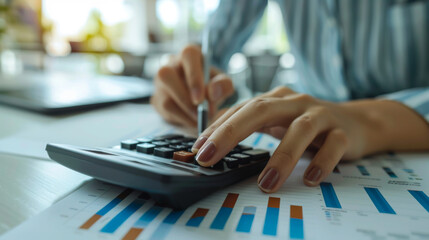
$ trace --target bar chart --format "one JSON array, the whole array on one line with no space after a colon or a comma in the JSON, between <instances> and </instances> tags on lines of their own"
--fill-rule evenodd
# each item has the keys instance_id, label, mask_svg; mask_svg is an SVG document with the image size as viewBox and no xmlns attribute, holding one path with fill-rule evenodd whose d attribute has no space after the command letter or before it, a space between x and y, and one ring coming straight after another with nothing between
<instances>
[{"instance_id":1,"label":"bar chart","mask_svg":"<svg viewBox=\"0 0 429 240\"><path fill-rule=\"evenodd\" d=\"M429 189L425 182L416 180L420 172L409 166L396 167L383 163L372 167L366 162L355 164L339 164L334 172L317 187L307 187L302 182L302 174L308 165L299 163L297 172L293 172L289 179L277 193L271 194L262 193L255 184L256 178L249 179L215 193L186 209L175 210L159 205L143 192L102 183L98 181L91 181L83 187L53 206L51 210L27 226L36 236L48 231L45 226L49 226L49 231L59 231L50 234L58 239L105 239L109 240L120 239L126 240L205 239L324 239L319 236L330 236L330 239L344 239L345 233L348 239L366 239L375 236L385 240L394 235L401 236L405 239L419 239L415 236L429 236ZM22 239L19 234L14 239ZM24 228L18 232L26 232ZM37 239L43 239L41 234ZM263 136L259 141L264 141Z\"/></svg>"},{"instance_id":2,"label":"bar chart","mask_svg":"<svg viewBox=\"0 0 429 240\"><path fill-rule=\"evenodd\" d=\"M133 191L131 189L127 189L122 192L105 206L96 213L83 224L79 227L82 229L88 229L94 224L102 217L108 212L115 207Z\"/></svg>"},{"instance_id":3,"label":"bar chart","mask_svg":"<svg viewBox=\"0 0 429 240\"><path fill-rule=\"evenodd\" d=\"M131 201L120 211L115 214L99 231L103 233L114 234L132 214L138 215L138 210L142 208L147 204L153 204L146 208L122 236L122 240L134 240L144 236L148 239L167 239L171 232L180 227L194 229L202 232L213 231L225 232L230 229L241 234L254 234L259 232L260 236L268 236L275 237L279 236L280 217L282 212L289 210L288 222L289 228L288 239L305 239L303 205L295 204L287 204L283 206L281 197L264 196L257 205L245 205L247 198L242 196L241 192L228 192L209 207L198 207L192 210L173 210L160 206L150 201L149 197L143 193L139 194L135 199ZM396 211L384 194L382 189L371 186L360 186L355 189L356 193L362 191L360 198L367 198L371 204L368 209L373 208L372 214L380 214L397 215ZM344 214L351 210L341 204L342 199L334 182L321 182L319 189L324 208L335 210L342 210ZM116 207L134 191L125 189L82 224L79 229L90 230L90 227L112 209ZM429 198L423 191L417 190L405 189L403 194L409 194L420 207L429 213ZM380 166L379 170L371 170L385 173L387 178L398 178L393 168ZM371 176L367 166L355 165L361 176ZM339 175L343 174L337 165L334 174ZM148 234L144 235L147 228L154 228ZM163 211L169 212L161 218L159 217ZM340 192L345 191L339 185ZM328 212L329 216L336 213ZM347 201L347 196L342 200Z\"/></svg>"}]
</instances>

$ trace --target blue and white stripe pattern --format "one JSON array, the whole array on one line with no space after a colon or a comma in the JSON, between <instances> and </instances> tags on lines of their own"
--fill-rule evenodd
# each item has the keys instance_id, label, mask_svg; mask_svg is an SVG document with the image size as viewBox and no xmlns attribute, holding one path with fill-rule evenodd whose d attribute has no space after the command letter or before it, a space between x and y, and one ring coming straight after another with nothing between
<instances>
[{"instance_id":1,"label":"blue and white stripe pattern","mask_svg":"<svg viewBox=\"0 0 429 240\"><path fill-rule=\"evenodd\" d=\"M284 23L292 51L297 60L296 68L299 73L299 86L293 87L319 98L332 101L346 101L356 99L381 97L399 101L412 108L429 121L429 0L277 0L282 10ZM217 11L213 16L211 26L213 46L213 63L224 70L232 54L239 51L252 33L262 15L267 4L267 0L222 0Z\"/></svg>"}]
</instances>

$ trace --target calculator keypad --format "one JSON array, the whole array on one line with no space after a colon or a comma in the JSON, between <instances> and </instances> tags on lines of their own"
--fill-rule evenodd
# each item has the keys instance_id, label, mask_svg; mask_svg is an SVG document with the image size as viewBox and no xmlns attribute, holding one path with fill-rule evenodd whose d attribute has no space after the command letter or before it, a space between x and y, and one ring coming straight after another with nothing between
<instances>
[{"instance_id":1,"label":"calculator keypad","mask_svg":"<svg viewBox=\"0 0 429 240\"><path fill-rule=\"evenodd\" d=\"M140 153L149 154L159 157L174 160L185 163L192 163L199 166L199 165L195 159L195 154L190 151L197 138L185 137L183 135L173 134L168 134L166 135L158 136L153 138L143 137L141 138L125 140L121 142L121 148L128 150L135 150ZM209 168L221 171L227 169L234 169L262 160L267 160L270 156L269 152L261 149L253 149L252 147L240 144L235 147L219 162Z\"/></svg>"}]
</instances>

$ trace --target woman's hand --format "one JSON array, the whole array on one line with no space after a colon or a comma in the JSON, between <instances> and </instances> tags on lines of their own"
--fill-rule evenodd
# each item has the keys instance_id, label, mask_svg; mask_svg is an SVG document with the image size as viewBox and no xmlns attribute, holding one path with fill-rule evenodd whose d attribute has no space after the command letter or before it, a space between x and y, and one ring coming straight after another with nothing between
<instances>
[{"instance_id":1,"label":"woman's hand","mask_svg":"<svg viewBox=\"0 0 429 240\"><path fill-rule=\"evenodd\" d=\"M281 142L258 179L258 184L263 192L274 192L278 190L289 176L305 150L310 147L314 147L318 150L304 175L304 181L306 185L313 186L317 185L332 172L334 168L341 159L348 160L356 159L370 153L388 150L412 150L429 148L429 128L426 122L415 113L402 104L393 101L373 100L368 100L349 102L339 104L316 99L308 95L296 93L288 88L281 87L254 99L230 109L208 128L202 134L194 145L193 151L198 151L196 158L201 166L210 166L216 163L241 141L256 131L268 133L280 139Z\"/></svg>"},{"instance_id":2,"label":"woman's hand","mask_svg":"<svg viewBox=\"0 0 429 240\"><path fill-rule=\"evenodd\" d=\"M197 122L197 111L196 106L206 98L209 100L209 118L213 117L217 112L218 106L222 104L227 98L233 94L234 90L232 82L228 76L217 69L212 68L210 74L210 81L208 85L204 87L203 70L203 57L199 46L190 45L184 48L180 55L171 57L167 65L162 67L158 72L154 82L156 90L151 99L151 103L164 119L169 122L177 125L186 126L196 126Z\"/></svg>"}]
</instances>

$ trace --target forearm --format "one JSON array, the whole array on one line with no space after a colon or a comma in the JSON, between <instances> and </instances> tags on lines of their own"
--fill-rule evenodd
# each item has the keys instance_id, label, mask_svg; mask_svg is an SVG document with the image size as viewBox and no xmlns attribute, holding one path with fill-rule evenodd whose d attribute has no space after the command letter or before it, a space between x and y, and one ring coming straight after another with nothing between
<instances>
[{"instance_id":1,"label":"forearm","mask_svg":"<svg viewBox=\"0 0 429 240\"><path fill-rule=\"evenodd\" d=\"M410 151L429 150L429 125L426 120L410 108L398 102L389 100L361 100L344 103L343 106L352 112L361 124L365 142L363 151L363 155L386 151Z\"/></svg>"}]
</instances>

